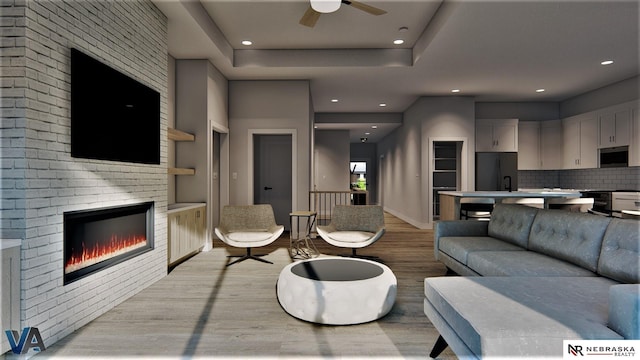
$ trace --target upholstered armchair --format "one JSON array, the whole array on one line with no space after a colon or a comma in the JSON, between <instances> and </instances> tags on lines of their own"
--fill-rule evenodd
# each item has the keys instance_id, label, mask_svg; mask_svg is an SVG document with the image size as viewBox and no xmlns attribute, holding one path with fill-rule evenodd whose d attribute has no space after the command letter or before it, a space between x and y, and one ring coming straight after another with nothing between
<instances>
[{"instance_id":1,"label":"upholstered armchair","mask_svg":"<svg viewBox=\"0 0 640 360\"><path fill-rule=\"evenodd\" d=\"M385 232L384 213L382 207L377 205L336 205L333 209L330 225L316 227L318 233L325 241L334 246L352 249L352 256L356 256L356 249L368 246L380 239Z\"/></svg>"},{"instance_id":2,"label":"upholstered armchair","mask_svg":"<svg viewBox=\"0 0 640 360\"><path fill-rule=\"evenodd\" d=\"M268 204L262 204L258 205L232 206L225 206L222 211L221 218L219 226L215 228L215 234L225 243L231 246L236 247L246 248L246 254L241 256L233 255L227 257L238 257L240 258L226 265L228 266L248 259L252 259L267 263L273 263L259 257L264 255L251 255L251 248L265 246L275 241L284 232L284 226L276 224L272 207Z\"/></svg>"}]
</instances>

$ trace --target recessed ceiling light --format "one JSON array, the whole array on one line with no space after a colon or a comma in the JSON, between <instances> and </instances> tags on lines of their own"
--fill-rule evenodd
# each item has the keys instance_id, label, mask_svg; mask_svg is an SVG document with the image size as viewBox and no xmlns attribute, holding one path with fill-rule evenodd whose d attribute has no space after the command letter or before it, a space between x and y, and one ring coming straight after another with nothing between
<instances>
[{"instance_id":1,"label":"recessed ceiling light","mask_svg":"<svg viewBox=\"0 0 640 360\"><path fill-rule=\"evenodd\" d=\"M333 103L336 103L340 101L337 99L331 99L332 104Z\"/></svg>"},{"instance_id":2,"label":"recessed ceiling light","mask_svg":"<svg viewBox=\"0 0 640 360\"><path fill-rule=\"evenodd\" d=\"M462 90L458 89L452 89L451 92L454 93L458 93Z\"/></svg>"},{"instance_id":3,"label":"recessed ceiling light","mask_svg":"<svg viewBox=\"0 0 640 360\"><path fill-rule=\"evenodd\" d=\"M372 129L376 129L379 127L376 125L372 125L371 127Z\"/></svg>"},{"instance_id":4,"label":"recessed ceiling light","mask_svg":"<svg viewBox=\"0 0 640 360\"><path fill-rule=\"evenodd\" d=\"M541 88L542 89L537 89L536 92L541 93L547 91L545 89Z\"/></svg>"},{"instance_id":5,"label":"recessed ceiling light","mask_svg":"<svg viewBox=\"0 0 640 360\"><path fill-rule=\"evenodd\" d=\"M397 30L401 33L407 32L408 31L408 27L404 26L401 27Z\"/></svg>"},{"instance_id":6,"label":"recessed ceiling light","mask_svg":"<svg viewBox=\"0 0 640 360\"><path fill-rule=\"evenodd\" d=\"M379 107L385 107L388 105L385 103L381 103L380 102Z\"/></svg>"},{"instance_id":7,"label":"recessed ceiling light","mask_svg":"<svg viewBox=\"0 0 640 360\"><path fill-rule=\"evenodd\" d=\"M601 64L602 65L608 65L613 64L613 60L604 60L606 61L602 61Z\"/></svg>"},{"instance_id":8,"label":"recessed ceiling light","mask_svg":"<svg viewBox=\"0 0 640 360\"><path fill-rule=\"evenodd\" d=\"M370 135L370 132L365 132L365 135Z\"/></svg>"},{"instance_id":9,"label":"recessed ceiling light","mask_svg":"<svg viewBox=\"0 0 640 360\"><path fill-rule=\"evenodd\" d=\"M404 43L404 40L400 39L397 39L392 42L396 45L400 45Z\"/></svg>"},{"instance_id":10,"label":"recessed ceiling light","mask_svg":"<svg viewBox=\"0 0 640 360\"><path fill-rule=\"evenodd\" d=\"M240 43L242 43L242 45L249 46L253 44L252 41L248 40L244 40Z\"/></svg>"}]
</instances>

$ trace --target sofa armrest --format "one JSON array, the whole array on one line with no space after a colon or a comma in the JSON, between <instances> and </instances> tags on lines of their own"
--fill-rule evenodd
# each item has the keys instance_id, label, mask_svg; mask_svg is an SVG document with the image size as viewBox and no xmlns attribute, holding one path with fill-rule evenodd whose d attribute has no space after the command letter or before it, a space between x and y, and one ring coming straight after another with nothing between
<instances>
[{"instance_id":1,"label":"sofa armrest","mask_svg":"<svg viewBox=\"0 0 640 360\"><path fill-rule=\"evenodd\" d=\"M622 284L611 286L609 290L609 328L615 331L626 339L640 339L640 284Z\"/></svg>"},{"instance_id":2,"label":"sofa armrest","mask_svg":"<svg viewBox=\"0 0 640 360\"><path fill-rule=\"evenodd\" d=\"M485 221L459 220L447 220L445 221L439 221L435 223L434 232L434 256L437 261L439 258L439 242L441 237L460 236L488 236L488 228L489 222Z\"/></svg>"}]
</instances>

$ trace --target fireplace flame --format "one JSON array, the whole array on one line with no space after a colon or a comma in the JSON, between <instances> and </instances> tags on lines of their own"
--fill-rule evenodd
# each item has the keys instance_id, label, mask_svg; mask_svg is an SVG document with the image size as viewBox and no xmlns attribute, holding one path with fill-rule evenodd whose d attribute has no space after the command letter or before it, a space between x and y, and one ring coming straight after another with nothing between
<instances>
[{"instance_id":1,"label":"fireplace flame","mask_svg":"<svg viewBox=\"0 0 640 360\"><path fill-rule=\"evenodd\" d=\"M112 235L108 240L99 243L89 248L86 247L85 242L82 242L82 251L73 251L73 253L66 263L64 270L66 274L117 256L138 248L146 246L147 240L145 235L134 235L124 236Z\"/></svg>"}]
</instances>

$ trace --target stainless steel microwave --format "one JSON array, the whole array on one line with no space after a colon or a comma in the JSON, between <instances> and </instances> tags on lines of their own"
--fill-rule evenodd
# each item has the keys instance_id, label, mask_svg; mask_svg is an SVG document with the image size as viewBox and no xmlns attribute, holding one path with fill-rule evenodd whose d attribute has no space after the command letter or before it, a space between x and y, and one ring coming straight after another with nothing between
<instances>
[{"instance_id":1,"label":"stainless steel microwave","mask_svg":"<svg viewBox=\"0 0 640 360\"><path fill-rule=\"evenodd\" d=\"M606 148L600 149L600 168L624 167L628 167L628 146L623 146L619 147Z\"/></svg>"}]
</instances>

